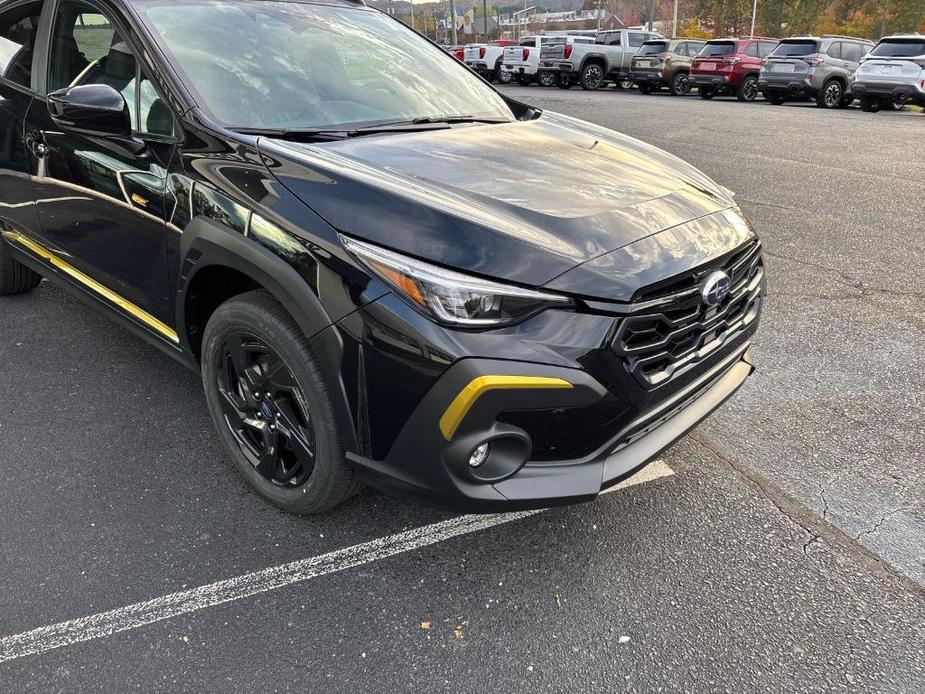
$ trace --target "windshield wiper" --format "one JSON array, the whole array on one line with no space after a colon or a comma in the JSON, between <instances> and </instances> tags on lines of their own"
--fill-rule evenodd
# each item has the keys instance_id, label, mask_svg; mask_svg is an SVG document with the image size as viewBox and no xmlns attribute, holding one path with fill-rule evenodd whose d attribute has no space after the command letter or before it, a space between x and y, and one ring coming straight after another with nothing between
<instances>
[{"instance_id":1,"label":"windshield wiper","mask_svg":"<svg viewBox=\"0 0 925 694\"><path fill-rule=\"evenodd\" d=\"M320 142L344 140L351 136L353 131L345 130L319 129L294 129L240 128L236 127L229 129L241 134L304 142Z\"/></svg>"},{"instance_id":2,"label":"windshield wiper","mask_svg":"<svg viewBox=\"0 0 925 694\"><path fill-rule=\"evenodd\" d=\"M499 118L482 118L465 115L441 117L422 117L398 121L372 124L355 128L335 129L328 128L320 129L276 129L236 127L230 130L243 134L303 142L317 142L336 141L378 133L393 133L448 129L454 124L469 123L507 123L509 119Z\"/></svg>"}]
</instances>

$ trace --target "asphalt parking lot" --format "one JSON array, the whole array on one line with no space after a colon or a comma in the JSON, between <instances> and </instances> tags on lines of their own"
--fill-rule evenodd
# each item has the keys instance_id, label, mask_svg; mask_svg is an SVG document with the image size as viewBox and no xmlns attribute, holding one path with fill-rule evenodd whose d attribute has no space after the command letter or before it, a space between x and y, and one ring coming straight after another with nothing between
<instances>
[{"instance_id":1,"label":"asphalt parking lot","mask_svg":"<svg viewBox=\"0 0 925 694\"><path fill-rule=\"evenodd\" d=\"M464 518L371 490L322 518L297 518L268 507L231 473L210 425L197 377L47 283L32 295L0 300L0 397L0 538L3 584L0 594L0 691L637 692L923 692L925 677L925 238L921 228L925 183L925 115L908 112L874 114L665 96L505 87L524 100L623 131L687 159L733 190L765 241L770 294L755 350L758 372L729 404L664 455L647 476L588 505L509 517Z\"/></svg>"}]
</instances>

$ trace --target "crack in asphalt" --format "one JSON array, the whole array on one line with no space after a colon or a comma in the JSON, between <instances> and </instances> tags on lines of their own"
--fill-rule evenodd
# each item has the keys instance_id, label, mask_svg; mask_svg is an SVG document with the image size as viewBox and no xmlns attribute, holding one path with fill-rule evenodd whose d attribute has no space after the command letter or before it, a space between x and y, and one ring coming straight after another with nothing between
<instances>
[{"instance_id":1,"label":"crack in asphalt","mask_svg":"<svg viewBox=\"0 0 925 694\"><path fill-rule=\"evenodd\" d=\"M836 282L852 288L860 292L859 297L869 296L875 294L883 294L901 297L925 299L925 293L919 292L907 292L880 287L869 286L862 280L834 268L828 266L803 259L772 252L766 248L763 252L765 256L790 262L828 272L837 276Z\"/></svg>"},{"instance_id":2,"label":"crack in asphalt","mask_svg":"<svg viewBox=\"0 0 925 694\"><path fill-rule=\"evenodd\" d=\"M834 544L858 560L866 561L871 568L919 595L925 597L925 586L904 574L853 537L845 533L831 522L827 517L829 512L828 502L824 495L825 488L820 484L820 489L825 506L821 516L791 497L748 467L734 462L708 442L691 433L686 437L699 445L725 464L735 473L753 486L792 524L809 536L802 544L802 551L820 570L824 570L824 566L810 556L810 548L824 539L830 540ZM899 509L886 515L891 516L905 509ZM917 482L911 481L909 487Z\"/></svg>"},{"instance_id":3,"label":"crack in asphalt","mask_svg":"<svg viewBox=\"0 0 925 694\"><path fill-rule=\"evenodd\" d=\"M752 484L775 508L793 524L811 537L803 543L802 548L804 555L808 555L808 550L811 545L820 540L821 534L809 527L808 523L801 519L798 514L804 516L812 511L801 509L783 493L775 489L765 480L745 467L734 462L709 443L698 438L691 433L690 438L729 466L732 470Z\"/></svg>"}]
</instances>

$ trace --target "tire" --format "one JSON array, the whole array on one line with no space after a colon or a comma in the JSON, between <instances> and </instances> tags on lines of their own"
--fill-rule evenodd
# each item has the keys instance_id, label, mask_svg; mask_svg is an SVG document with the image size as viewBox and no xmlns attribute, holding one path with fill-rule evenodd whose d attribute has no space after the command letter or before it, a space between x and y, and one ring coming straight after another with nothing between
<instances>
[{"instance_id":1,"label":"tire","mask_svg":"<svg viewBox=\"0 0 925 694\"><path fill-rule=\"evenodd\" d=\"M0 296L7 296L25 293L29 292L36 288L41 281L42 277L32 270L14 259L10 253L6 241L0 238Z\"/></svg>"},{"instance_id":2,"label":"tire","mask_svg":"<svg viewBox=\"0 0 925 694\"><path fill-rule=\"evenodd\" d=\"M669 88L672 95L677 96L685 96L689 94L691 89L688 74L683 72L678 72L673 77L670 83Z\"/></svg>"},{"instance_id":3,"label":"tire","mask_svg":"<svg viewBox=\"0 0 925 694\"><path fill-rule=\"evenodd\" d=\"M532 83L532 78L530 75L522 74L518 74L516 79L518 83L522 86L528 86Z\"/></svg>"},{"instance_id":4,"label":"tire","mask_svg":"<svg viewBox=\"0 0 925 694\"><path fill-rule=\"evenodd\" d=\"M785 102L785 98L778 94L773 92L765 92L764 95L765 100L769 103L773 105L780 105Z\"/></svg>"},{"instance_id":5,"label":"tire","mask_svg":"<svg viewBox=\"0 0 925 694\"><path fill-rule=\"evenodd\" d=\"M540 71L537 75L537 82L539 86L548 88L556 85L557 81L557 77L555 73L548 71Z\"/></svg>"},{"instance_id":6,"label":"tire","mask_svg":"<svg viewBox=\"0 0 925 694\"><path fill-rule=\"evenodd\" d=\"M496 65L494 69L490 74L488 78L488 82L495 83L500 82L501 67L500 58L499 61Z\"/></svg>"},{"instance_id":7,"label":"tire","mask_svg":"<svg viewBox=\"0 0 925 694\"><path fill-rule=\"evenodd\" d=\"M898 99L886 100L882 102L883 107L887 110L896 111L900 111L904 110L905 103L906 103L904 99Z\"/></svg>"},{"instance_id":8,"label":"tire","mask_svg":"<svg viewBox=\"0 0 925 694\"><path fill-rule=\"evenodd\" d=\"M614 85L616 89L629 90L633 88L634 84L633 80L623 79L615 81Z\"/></svg>"},{"instance_id":9,"label":"tire","mask_svg":"<svg viewBox=\"0 0 925 694\"><path fill-rule=\"evenodd\" d=\"M559 73L557 76L556 84L558 88L563 89L570 89L573 85L572 79L570 75Z\"/></svg>"},{"instance_id":10,"label":"tire","mask_svg":"<svg viewBox=\"0 0 925 694\"><path fill-rule=\"evenodd\" d=\"M846 95L839 104L839 108L844 108L842 109L848 108L852 105L855 99L850 95Z\"/></svg>"},{"instance_id":11,"label":"tire","mask_svg":"<svg viewBox=\"0 0 925 694\"><path fill-rule=\"evenodd\" d=\"M643 94L651 94L653 90L652 86L649 83L641 82L637 85L639 90Z\"/></svg>"},{"instance_id":12,"label":"tire","mask_svg":"<svg viewBox=\"0 0 925 694\"><path fill-rule=\"evenodd\" d=\"M317 514L337 506L355 493L358 486L345 456L346 450L337 427L327 385L303 334L287 311L266 292L256 291L241 295L221 305L212 315L205 329L202 352L202 375L208 410L234 467L257 493L278 507L296 514Z\"/></svg>"},{"instance_id":13,"label":"tire","mask_svg":"<svg viewBox=\"0 0 925 694\"><path fill-rule=\"evenodd\" d=\"M753 75L749 75L743 79L736 92L737 100L744 102L754 102L758 95L758 79Z\"/></svg>"},{"instance_id":14,"label":"tire","mask_svg":"<svg viewBox=\"0 0 925 694\"><path fill-rule=\"evenodd\" d=\"M838 80L832 79L823 84L822 88L816 96L816 105L822 108L831 109L838 108L844 97L844 88Z\"/></svg>"},{"instance_id":15,"label":"tire","mask_svg":"<svg viewBox=\"0 0 925 694\"><path fill-rule=\"evenodd\" d=\"M604 68L597 63L593 62L588 62L582 69L579 78L579 82L582 88L586 90L596 90L600 88L604 82L605 75Z\"/></svg>"},{"instance_id":16,"label":"tire","mask_svg":"<svg viewBox=\"0 0 925 694\"><path fill-rule=\"evenodd\" d=\"M711 88L702 87L698 89L698 93L701 99L708 100L712 99L715 95Z\"/></svg>"},{"instance_id":17,"label":"tire","mask_svg":"<svg viewBox=\"0 0 925 694\"><path fill-rule=\"evenodd\" d=\"M880 101L876 97L868 96L862 96L860 99L860 106L863 112L877 113L880 109Z\"/></svg>"},{"instance_id":18,"label":"tire","mask_svg":"<svg viewBox=\"0 0 925 694\"><path fill-rule=\"evenodd\" d=\"M513 72L501 70L499 74L499 83L504 84L510 84L514 79L514 74Z\"/></svg>"}]
</instances>

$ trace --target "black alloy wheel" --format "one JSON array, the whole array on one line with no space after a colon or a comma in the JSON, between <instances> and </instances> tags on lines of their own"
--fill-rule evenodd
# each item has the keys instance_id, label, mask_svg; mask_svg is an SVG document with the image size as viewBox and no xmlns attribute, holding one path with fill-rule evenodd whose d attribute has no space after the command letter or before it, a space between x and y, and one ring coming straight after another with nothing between
<instances>
[{"instance_id":1,"label":"black alloy wheel","mask_svg":"<svg viewBox=\"0 0 925 694\"><path fill-rule=\"evenodd\" d=\"M579 81L582 88L586 90L596 90L600 88L604 80L604 72L602 67L596 63L588 63L582 70Z\"/></svg>"},{"instance_id":2,"label":"black alloy wheel","mask_svg":"<svg viewBox=\"0 0 925 694\"><path fill-rule=\"evenodd\" d=\"M511 84L514 80L514 72L510 71L501 70L498 79L499 83L504 84Z\"/></svg>"},{"instance_id":3,"label":"black alloy wheel","mask_svg":"<svg viewBox=\"0 0 925 694\"><path fill-rule=\"evenodd\" d=\"M557 74L557 87L561 89L570 89L573 85L572 77L568 74L562 73Z\"/></svg>"},{"instance_id":4,"label":"black alloy wheel","mask_svg":"<svg viewBox=\"0 0 925 694\"><path fill-rule=\"evenodd\" d=\"M747 76L740 86L737 93L737 97L739 101L754 102L759 93L757 77L752 76Z\"/></svg>"},{"instance_id":5,"label":"black alloy wheel","mask_svg":"<svg viewBox=\"0 0 925 694\"><path fill-rule=\"evenodd\" d=\"M351 434L340 428L325 376L307 338L289 313L269 294L258 290L234 297L217 308L208 321L202 341L202 377L208 409L232 465L257 493L282 509L299 514L321 513L345 501L360 488L346 459L345 437Z\"/></svg>"},{"instance_id":6,"label":"black alloy wheel","mask_svg":"<svg viewBox=\"0 0 925 694\"><path fill-rule=\"evenodd\" d=\"M263 478L277 486L299 486L305 483L312 473L316 457L314 430L302 390L292 373L277 353L259 338L244 332L233 332L226 335L221 347L221 368L218 375L218 383L225 423L245 457Z\"/></svg>"},{"instance_id":7,"label":"black alloy wheel","mask_svg":"<svg viewBox=\"0 0 925 694\"><path fill-rule=\"evenodd\" d=\"M670 89L672 94L676 96L686 96L690 91L690 83L688 74L683 72L678 72L672 79Z\"/></svg>"},{"instance_id":8,"label":"black alloy wheel","mask_svg":"<svg viewBox=\"0 0 925 694\"><path fill-rule=\"evenodd\" d=\"M844 97L844 92L840 83L836 80L832 80L824 85L817 98L817 105L824 108L831 109L839 107Z\"/></svg>"},{"instance_id":9,"label":"black alloy wheel","mask_svg":"<svg viewBox=\"0 0 925 694\"><path fill-rule=\"evenodd\" d=\"M537 78L539 86L544 87L551 87L555 86L557 82L557 78L556 74L547 70L538 72Z\"/></svg>"}]
</instances>

